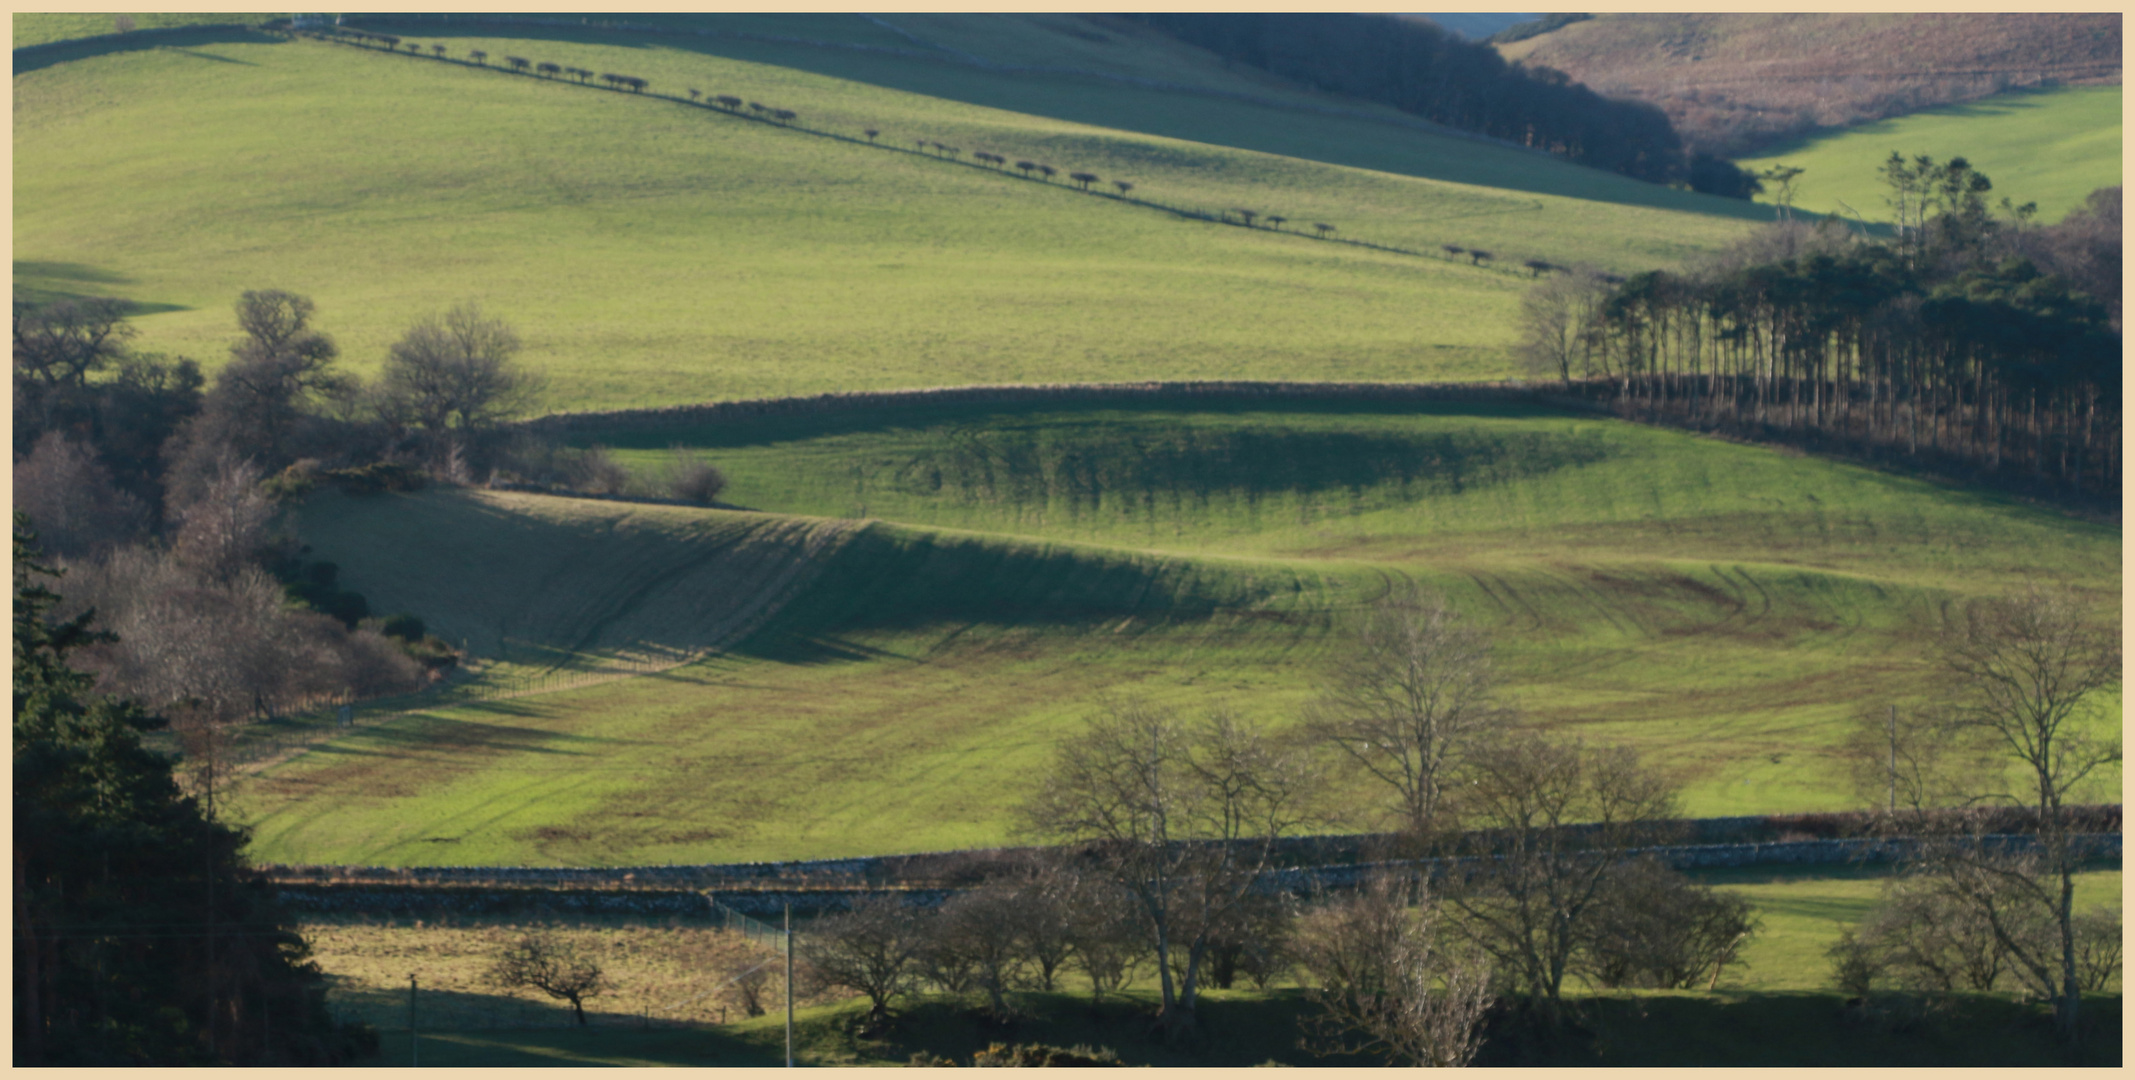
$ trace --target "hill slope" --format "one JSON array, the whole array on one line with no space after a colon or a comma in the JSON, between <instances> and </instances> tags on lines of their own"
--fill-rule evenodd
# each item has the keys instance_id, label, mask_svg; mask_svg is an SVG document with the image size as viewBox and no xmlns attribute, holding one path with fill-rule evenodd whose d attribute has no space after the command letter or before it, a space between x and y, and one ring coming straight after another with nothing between
<instances>
[{"instance_id":1,"label":"hill slope","mask_svg":"<svg viewBox=\"0 0 2135 1080\"><path fill-rule=\"evenodd\" d=\"M549 405L585 408L870 387L1151 377L1480 378L1507 374L1508 322L1526 273L1317 242L1294 231L1325 221L1345 236L1436 251L1441 242L1629 269L1671 262L1739 233L1739 220L1475 187L1040 118L695 51L640 37L598 43L504 38L444 38L454 57L476 48L646 76L657 88L733 92L789 109L841 141L693 107L462 65L320 44L239 42L109 53L17 76L15 257L21 283L55 293L116 291L167 310L139 319L144 346L218 362L231 332L228 305L243 288L282 287L313 296L354 371L374 370L387 344L420 315L473 298L520 329L529 361L552 376ZM1515 151L1207 99L1109 85L1082 97L1168 117L1178 128L1290 130L1298 142L1364 143L1363 131L1416 160L1502 161L1485 169L1648 188ZM890 147L923 138L1133 181L1136 197L1216 211L1243 206L1290 217L1290 233L1215 224ZM970 71L890 56L867 62L967 81ZM1650 188L1684 207L1723 202ZM759 53L807 48L741 41ZM1036 97L1047 84L1007 81Z\"/></svg>"},{"instance_id":2,"label":"hill slope","mask_svg":"<svg viewBox=\"0 0 2135 1080\"><path fill-rule=\"evenodd\" d=\"M1557 68L1602 93L1638 98L1661 106L1688 140L1719 156L1739 157L1814 128L1851 125L1945 104L1975 100L2015 87L2121 81L2121 16L2113 13L2041 14L1983 13L1606 14L1499 48L1507 58Z\"/></svg>"},{"instance_id":3,"label":"hill slope","mask_svg":"<svg viewBox=\"0 0 2135 1080\"><path fill-rule=\"evenodd\" d=\"M1497 634L1509 686L1536 723L1639 746L1684 782L1694 814L1834 808L1850 798L1829 754L1862 702L1922 700L1934 692L1926 638L1948 602L2048 570L2087 584L2108 604L2118 584L2119 531L1863 470L1593 418L1521 410L1252 407L1181 412L1153 407L868 414L707 432L739 498L759 508L830 514L865 512L933 525L869 524L820 557L820 571L755 634L724 655L645 678L494 702L438 706L347 734L250 782L235 803L257 828L259 857L283 861L658 863L936 849L1006 842L1013 808L1055 741L1112 695L1134 693L1192 710L1220 701L1279 726L1293 722L1344 647L1360 606L1401 580L1433 586ZM784 529L780 515L663 509L657 531L629 504L439 492L381 501L321 500L304 510L303 533L351 587L455 626L455 604L541 608L551 642L588 637L576 620L613 589L600 564L558 557L574 545L535 545L523 563L467 556L562 519L584 536L634 528L635 557L659 565L696 565L688 549L749 521ZM645 619L639 647L656 653L683 622ZM688 433L640 432L654 446Z\"/></svg>"},{"instance_id":4,"label":"hill slope","mask_svg":"<svg viewBox=\"0 0 2135 1080\"><path fill-rule=\"evenodd\" d=\"M2099 86L2013 93L1861 124L1771 148L1738 164L1753 171L1781 163L1807 169L1794 183L1795 205L1803 210L1853 217L1838 204L1842 201L1873 222L1891 216L1877 170L1894 150L1910 158L1924 153L1941 160L1963 156L1994 181L1994 200L2006 196L2016 203L2037 202L2041 223L2056 222L2098 188L2119 185L2122 179L2121 87Z\"/></svg>"}]
</instances>

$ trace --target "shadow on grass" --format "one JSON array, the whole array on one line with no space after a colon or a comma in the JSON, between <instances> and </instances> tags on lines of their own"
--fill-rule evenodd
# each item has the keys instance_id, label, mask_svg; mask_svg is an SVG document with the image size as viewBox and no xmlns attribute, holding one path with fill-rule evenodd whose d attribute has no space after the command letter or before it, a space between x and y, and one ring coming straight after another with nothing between
<instances>
[{"instance_id":1,"label":"shadow on grass","mask_svg":"<svg viewBox=\"0 0 2135 1080\"><path fill-rule=\"evenodd\" d=\"M1400 139L1351 138L1334 147L1324 135L1329 125L1355 125L1359 136L1380 132L1461 143L1459 134L1431 135L1395 121L1362 116L1332 116L1306 107L1244 99L1223 90L1155 89L1127 84L1100 74L988 70L961 63L950 55L928 56L914 44L902 55L841 42L771 41L742 38L531 26L405 23L400 33L436 37L497 37L534 42L591 43L614 48L662 49L787 68L912 94L1075 123L1445 181L1638 206L1697 212L1762 221L1772 220L1776 209L1744 200L1689 197L1658 184L1649 184L1535 155L1533 161L1559 167L1523 168L1527 151L1490 139L1474 146L1481 153L1409 152ZM1235 120L1216 132L1194 118L1212 105L1234 110ZM364 19L366 29L387 29L390 18ZM1594 179L1607 179L1597 192Z\"/></svg>"},{"instance_id":2,"label":"shadow on grass","mask_svg":"<svg viewBox=\"0 0 2135 1080\"><path fill-rule=\"evenodd\" d=\"M73 286L132 285L134 279L103 268L77 263L17 260L13 264L13 298L15 302L41 306L49 304L90 299L114 298L121 302L124 316L133 317L176 311L190 310L187 306L112 296L111 291L92 288L77 289Z\"/></svg>"},{"instance_id":3,"label":"shadow on grass","mask_svg":"<svg viewBox=\"0 0 2135 1080\"><path fill-rule=\"evenodd\" d=\"M14 74L18 76L67 62L109 55L160 49L198 59L233 65L256 66L252 62L200 51L200 47L227 44L282 44L286 39L244 27L230 26L150 32L138 32L83 41L58 42L16 51L14 57Z\"/></svg>"},{"instance_id":4,"label":"shadow on grass","mask_svg":"<svg viewBox=\"0 0 2135 1080\"><path fill-rule=\"evenodd\" d=\"M1021 420L1082 418L1094 421L1155 414L1153 421L1166 414L1302 416L1457 417L1520 419L1594 415L1538 403L1374 400L1366 390L1353 397L1328 399L1266 398L1209 394L1152 395L1094 400L1037 400L1021 402L924 401L908 403L868 403L863 407L830 407L817 412L723 420L713 423L637 424L605 432L594 429L573 432L567 442L580 448L596 442L615 449L663 450L677 443L703 449L723 449L835 436L934 427L991 428Z\"/></svg>"}]
</instances>

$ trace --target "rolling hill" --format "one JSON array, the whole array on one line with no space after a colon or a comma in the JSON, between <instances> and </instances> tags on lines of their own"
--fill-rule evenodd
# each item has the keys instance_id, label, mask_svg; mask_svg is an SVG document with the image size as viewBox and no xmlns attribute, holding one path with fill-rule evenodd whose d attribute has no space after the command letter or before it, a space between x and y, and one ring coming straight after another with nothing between
<instances>
[{"instance_id":1,"label":"rolling hill","mask_svg":"<svg viewBox=\"0 0 2135 1080\"><path fill-rule=\"evenodd\" d=\"M161 311L138 318L142 347L220 362L238 291L277 286L313 296L353 371L374 371L386 347L412 320L462 299L476 299L520 329L528 361L550 375L549 407L594 408L847 389L990 382L1253 376L1344 379L1487 378L1510 374L1508 321L1526 277L1520 257L1641 269L1724 243L1765 209L1653 187L1514 150L1356 119L1063 76L1024 76L907 57L756 40L591 33L581 42L549 29L534 37L438 37L454 58L474 50L640 74L658 91L731 92L796 111L809 133L695 106L435 59L239 34L59 61L16 76L16 281L51 294L118 292ZM1240 206L1291 219L1285 231L1223 225L917 151L915 138L1132 181L1134 198L1216 213ZM1321 221L1344 237L1434 252L1447 242L1497 251L1495 268L1322 242L1298 233ZM1082 113L1142 117L1155 135L1003 109L1070 96ZM831 55L847 76L815 73Z\"/></svg>"},{"instance_id":2,"label":"rolling hill","mask_svg":"<svg viewBox=\"0 0 2135 1080\"><path fill-rule=\"evenodd\" d=\"M637 613L605 563L578 556L584 538L614 528L648 568L717 564L730 536L867 513L756 633L721 655L641 678L500 701L445 703L358 729L252 780L238 798L265 860L318 862L620 864L821 856L997 844L1011 839L1012 809L1053 743L1111 695L1136 693L1191 709L1220 700L1278 726L1295 722L1367 601L1401 580L1436 587L1498 635L1509 685L1534 722L1641 747L1685 783L1690 810L1707 815L1843 807L1850 798L1828 755L1855 708L1932 694L1926 639L1948 603L2048 570L2089 584L2106 604L2117 585L2118 533L2006 502L1820 461L1595 418L1518 408L1253 405L1229 408L1149 407L884 410L698 433L735 478L730 496L754 511L685 510L534 496L439 492L362 501L328 495L302 511L302 535L380 610L414 609L445 635L475 636L503 610L522 612L513 664L553 664L598 621L609 647L671 654L691 642L690 620ZM690 431L638 431L643 461ZM716 622L723 602L700 589L679 600Z\"/></svg>"},{"instance_id":3,"label":"rolling hill","mask_svg":"<svg viewBox=\"0 0 2135 1080\"><path fill-rule=\"evenodd\" d=\"M1645 100L1664 108L1686 139L1708 152L1729 158L1759 154L1776 141L1805 135L1814 129L1845 126L1985 98L2016 87L2120 83L2122 22L2118 13L1840 13L1609 13L1499 48L1507 58L1556 68L1602 93Z\"/></svg>"},{"instance_id":4,"label":"rolling hill","mask_svg":"<svg viewBox=\"0 0 2135 1080\"><path fill-rule=\"evenodd\" d=\"M2039 222L2052 224L2083 203L2091 191L2122 183L2121 89L2118 85L2018 92L1857 125L1770 148L1737 164L1752 171L1783 164L1807 169L1794 183L1795 205L1803 210L1852 217L1841 201L1871 221L1888 220L1890 211L1877 170L1894 150L1910 158L1924 153L1940 160L1963 156L1994 181L1994 200L2006 196L2016 203L2037 202Z\"/></svg>"}]
</instances>

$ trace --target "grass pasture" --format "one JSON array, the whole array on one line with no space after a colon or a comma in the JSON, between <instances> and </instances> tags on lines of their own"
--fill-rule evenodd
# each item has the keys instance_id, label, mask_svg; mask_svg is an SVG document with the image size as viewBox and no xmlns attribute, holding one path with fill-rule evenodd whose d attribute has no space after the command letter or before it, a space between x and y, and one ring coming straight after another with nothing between
<instances>
[{"instance_id":1,"label":"grass pasture","mask_svg":"<svg viewBox=\"0 0 2135 1080\"><path fill-rule=\"evenodd\" d=\"M412 610L453 639L515 640L509 664L567 664L582 642L664 656L702 646L694 626L725 621L723 554L802 524L869 517L811 559L807 585L782 593L761 628L721 655L641 678L503 701L437 705L341 736L256 778L238 797L262 860L296 862L614 865L811 857L993 845L1009 840L1013 808L1055 741L1111 694L1137 693L1192 709L1217 699L1276 724L1292 722L1339 651L1360 605L1405 579L1436 587L1497 634L1509 684L1537 723L1642 747L1681 780L1693 815L1834 809L1851 803L1831 756L1854 709L1933 693L1927 636L1951 600L2012 587L2027 573L2050 572L2114 595L2119 532L2000 500L1818 460L1591 417L1500 408L1267 407L1186 411L1153 407L895 410L633 435L616 453L649 466L671 441L692 441L736 477L728 497L752 511L693 510L527 495L433 492L371 500L319 497L298 520L305 539L380 611ZM650 615L657 580L699 566L657 602L690 617Z\"/></svg>"},{"instance_id":2,"label":"grass pasture","mask_svg":"<svg viewBox=\"0 0 2135 1080\"><path fill-rule=\"evenodd\" d=\"M1121 112L1176 117L1158 136L1030 114L964 100L778 64L800 46L740 42L725 56L651 37L553 34L539 37L440 36L456 57L473 48L647 76L657 89L729 90L791 109L844 142L660 101L467 66L311 42L222 41L110 53L33 70L16 78L15 254L18 285L47 294L118 293L142 305L140 346L219 363L233 331L229 307L242 289L279 286L313 296L351 371L371 373L406 325L457 300L476 299L521 331L525 360L550 377L547 408L602 408L821 391L988 382L1244 377L1388 380L1503 377L1524 256L1642 269L1722 244L1748 225L1695 195L1644 206L1606 202L1611 177L1522 153L1520 168L1592 183L1594 199L1511 191L1222 145L1228 131L1286 128L1320 139L1405 146L1418 163L1501 152L1464 140L1106 83ZM864 143L858 131L872 124L896 147L918 136L1133 180L1137 195L1182 206L1288 214L1291 233L1196 222L1118 200ZM1309 221L1334 222L1343 235L1435 251L1444 241L1493 248L1504 268L1388 254L1293 235ZM841 51L838 63L892 63L966 79L968 69Z\"/></svg>"},{"instance_id":3,"label":"grass pasture","mask_svg":"<svg viewBox=\"0 0 2135 1080\"><path fill-rule=\"evenodd\" d=\"M1805 211L1854 217L1839 205L1842 201L1872 222L1887 221L1891 213L1878 169L1894 150L1908 157L1928 154L1940 161L1963 156L1995 183L1991 201L2007 196L2014 204L2037 202L2039 222L2052 224L2080 205L2093 190L2122 183L2121 86L2067 86L2050 90L2014 92L1821 133L1761 152L1736 164L1753 171L1780 164L1804 167L1807 171L1795 181L1795 205ZM1775 193L1767 192L1760 200L1770 202Z\"/></svg>"}]
</instances>

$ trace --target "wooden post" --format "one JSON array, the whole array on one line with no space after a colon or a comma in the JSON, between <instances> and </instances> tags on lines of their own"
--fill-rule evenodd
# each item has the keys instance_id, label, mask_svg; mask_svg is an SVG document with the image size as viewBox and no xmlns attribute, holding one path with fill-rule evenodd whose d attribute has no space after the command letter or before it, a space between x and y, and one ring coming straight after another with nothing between
<instances>
[{"instance_id":1,"label":"wooden post","mask_svg":"<svg viewBox=\"0 0 2135 1080\"><path fill-rule=\"evenodd\" d=\"M419 1037L417 1031L417 992L418 982L416 973L411 973L409 977L410 984L409 993L409 1009L411 1044L411 1067L419 1067Z\"/></svg>"},{"instance_id":2,"label":"wooden post","mask_svg":"<svg viewBox=\"0 0 2135 1080\"><path fill-rule=\"evenodd\" d=\"M795 1067L794 1053L793 1002L794 951L791 918L791 905L788 901L784 907L785 954L786 1042L786 1068Z\"/></svg>"}]
</instances>

